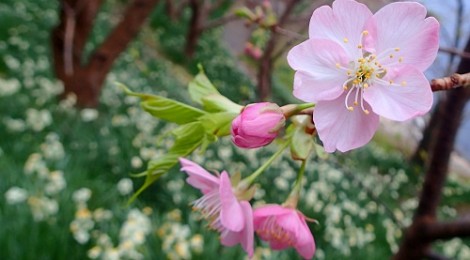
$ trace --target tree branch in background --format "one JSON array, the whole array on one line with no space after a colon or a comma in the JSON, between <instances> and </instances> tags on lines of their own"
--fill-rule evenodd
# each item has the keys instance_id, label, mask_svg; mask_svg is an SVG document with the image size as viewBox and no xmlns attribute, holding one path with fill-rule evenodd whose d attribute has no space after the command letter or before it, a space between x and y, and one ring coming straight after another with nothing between
<instances>
[{"instance_id":1,"label":"tree branch in background","mask_svg":"<svg viewBox=\"0 0 470 260\"><path fill-rule=\"evenodd\" d=\"M431 82L431 87L433 92L439 91L448 90L460 87L468 87L470 84L470 73L462 74L455 73L451 76L442 78L434 79Z\"/></svg>"},{"instance_id":2,"label":"tree branch in background","mask_svg":"<svg viewBox=\"0 0 470 260\"><path fill-rule=\"evenodd\" d=\"M460 51L459 50L454 48L440 47L439 50L441 52L452 54L456 55L464 59L470 59L470 52L466 52Z\"/></svg>"},{"instance_id":3,"label":"tree branch in background","mask_svg":"<svg viewBox=\"0 0 470 260\"><path fill-rule=\"evenodd\" d=\"M457 131L460 125L465 105L470 97L470 88L456 88L447 92L446 99L442 102L442 106L439 110L439 120L436 126L437 128L432 137L431 150L429 163L426 168L426 172L422 190L419 201L418 207L411 225L407 230L399 250L394 258L397 259L420 259L428 253L432 242L438 238L430 236L433 227L440 225L436 219L437 209L441 199L443 189L447 176L447 172L450 159L450 155L453 149ZM462 59L460 63L457 72L462 73L470 71L470 60ZM470 51L470 40L469 38L465 51ZM448 223L444 225L448 227Z\"/></svg>"},{"instance_id":4,"label":"tree branch in background","mask_svg":"<svg viewBox=\"0 0 470 260\"><path fill-rule=\"evenodd\" d=\"M113 63L122 51L124 51L127 45L137 34L146 19L159 1L157 0L133 0L128 6L122 18L119 23L112 32L96 50L91 54L88 64L81 59L84 55L84 47L93 28L95 18L103 1L101 0L61 0L60 17L59 25L54 29L51 36L54 65L54 69L57 77L63 81L64 87L63 98L71 93L77 95L77 104L80 106L97 106L100 92L106 76L111 68Z\"/></svg>"},{"instance_id":5,"label":"tree branch in background","mask_svg":"<svg viewBox=\"0 0 470 260\"><path fill-rule=\"evenodd\" d=\"M272 86L271 78L274 60L273 57L277 40L278 40L279 34L275 32L275 28L278 27L282 28L288 19L295 6L301 1L299 0L291 0L287 2L284 11L283 11L277 24L272 27L272 33L269 39L266 44L264 52L259 61L259 65L257 77L258 85L258 97L260 100L264 100L270 95L271 91L271 84Z\"/></svg>"}]
</instances>

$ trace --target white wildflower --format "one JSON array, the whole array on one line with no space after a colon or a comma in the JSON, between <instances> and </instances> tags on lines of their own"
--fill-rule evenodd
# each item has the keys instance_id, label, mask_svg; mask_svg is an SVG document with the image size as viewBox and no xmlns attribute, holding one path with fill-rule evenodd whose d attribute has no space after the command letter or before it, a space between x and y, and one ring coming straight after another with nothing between
<instances>
[{"instance_id":1,"label":"white wildflower","mask_svg":"<svg viewBox=\"0 0 470 260\"><path fill-rule=\"evenodd\" d=\"M5 196L7 203L11 205L21 203L25 201L27 199L28 193L26 190L15 186L16 187L11 187L5 194Z\"/></svg>"},{"instance_id":2,"label":"white wildflower","mask_svg":"<svg viewBox=\"0 0 470 260\"><path fill-rule=\"evenodd\" d=\"M0 78L0 96L9 96L15 94L20 88L20 82L16 79L11 79L5 80Z\"/></svg>"},{"instance_id":3,"label":"white wildflower","mask_svg":"<svg viewBox=\"0 0 470 260\"><path fill-rule=\"evenodd\" d=\"M73 194L73 200L78 204L82 203L86 203L90 198L92 194L92 192L90 189L86 188L82 188L78 190L76 190Z\"/></svg>"},{"instance_id":4,"label":"white wildflower","mask_svg":"<svg viewBox=\"0 0 470 260\"><path fill-rule=\"evenodd\" d=\"M133 156L131 160L131 166L134 168L138 168L142 167L143 163L141 159L137 156Z\"/></svg>"},{"instance_id":5,"label":"white wildflower","mask_svg":"<svg viewBox=\"0 0 470 260\"><path fill-rule=\"evenodd\" d=\"M66 182L63 176L63 172L59 170L50 173L48 177L48 181L44 189L45 189L46 194L51 195L55 195L66 187Z\"/></svg>"},{"instance_id":6,"label":"white wildflower","mask_svg":"<svg viewBox=\"0 0 470 260\"><path fill-rule=\"evenodd\" d=\"M81 114L81 117L84 122L89 122L93 121L98 118L99 114L97 110L96 109L86 108L82 110L80 114Z\"/></svg>"},{"instance_id":7,"label":"white wildflower","mask_svg":"<svg viewBox=\"0 0 470 260\"><path fill-rule=\"evenodd\" d=\"M127 178L124 178L120 180L117 185L117 188L120 194L124 196L129 195L133 190L133 183L131 179Z\"/></svg>"},{"instance_id":8,"label":"white wildflower","mask_svg":"<svg viewBox=\"0 0 470 260\"><path fill-rule=\"evenodd\" d=\"M25 121L21 119L17 119L6 117L3 120L3 122L6 126L7 129L12 132L22 132L26 129L26 125Z\"/></svg>"},{"instance_id":9,"label":"white wildflower","mask_svg":"<svg viewBox=\"0 0 470 260\"><path fill-rule=\"evenodd\" d=\"M32 109L34 108L29 108L26 112L26 120L28 127L37 132L41 131L52 123L52 117L49 111L45 109L40 110Z\"/></svg>"},{"instance_id":10,"label":"white wildflower","mask_svg":"<svg viewBox=\"0 0 470 260\"><path fill-rule=\"evenodd\" d=\"M32 196L28 198L28 203L30 207L35 221L41 221L46 219L54 215L58 212L58 205L57 201L54 200L47 197L36 197Z\"/></svg>"},{"instance_id":11,"label":"white wildflower","mask_svg":"<svg viewBox=\"0 0 470 260\"><path fill-rule=\"evenodd\" d=\"M46 141L40 146L42 153L46 159L53 160L58 160L62 159L65 155L64 149L62 144L60 141L59 136L55 133L49 133L46 137Z\"/></svg>"}]
</instances>

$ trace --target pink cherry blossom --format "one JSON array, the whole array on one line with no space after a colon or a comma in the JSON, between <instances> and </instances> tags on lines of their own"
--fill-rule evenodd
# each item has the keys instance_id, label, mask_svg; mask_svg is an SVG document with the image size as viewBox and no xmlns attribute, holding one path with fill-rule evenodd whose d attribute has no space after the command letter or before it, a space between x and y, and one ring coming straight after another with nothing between
<instances>
[{"instance_id":1,"label":"pink cherry blossom","mask_svg":"<svg viewBox=\"0 0 470 260\"><path fill-rule=\"evenodd\" d=\"M203 193L202 197L193 202L193 208L201 213L201 214L209 223L210 228L220 232L221 236L221 243L225 246L233 246L239 243L251 258L253 255L254 231L253 226L253 214L251 206L248 201L239 201L233 192L231 182L227 173L224 170L218 177L211 174L197 164L184 158L180 158L180 162L182 166L181 170L188 174L187 183L198 189Z\"/></svg>"},{"instance_id":2,"label":"pink cherry blossom","mask_svg":"<svg viewBox=\"0 0 470 260\"><path fill-rule=\"evenodd\" d=\"M363 4L350 0L336 0L331 7L323 6L315 10L310 20L309 39L294 47L288 54L288 62L295 71L293 95L303 101L316 103L313 118L320 138L327 152L333 152L337 149L343 152L362 146L371 140L379 124L379 115L397 121L404 121L428 112L433 102L432 92L423 71L429 67L437 55L439 34L439 23L432 17L426 18L426 10L421 4L412 2L400 2L387 5L374 14Z\"/></svg>"},{"instance_id":3,"label":"pink cherry blossom","mask_svg":"<svg viewBox=\"0 0 470 260\"><path fill-rule=\"evenodd\" d=\"M315 252L315 244L314 239L306 223L306 217L300 212L295 209L286 207L280 205L270 204L255 209L253 215L255 231L261 239L269 242L272 249L277 250L282 250L291 247L295 248L302 257L306 259L311 259Z\"/></svg>"},{"instance_id":4,"label":"pink cherry blossom","mask_svg":"<svg viewBox=\"0 0 470 260\"><path fill-rule=\"evenodd\" d=\"M280 107L274 103L262 102L263 103L258 103L247 105L240 114L232 122L231 132L233 144L243 148L255 148L267 145L273 141L277 136L279 131L285 124L285 117Z\"/></svg>"}]
</instances>

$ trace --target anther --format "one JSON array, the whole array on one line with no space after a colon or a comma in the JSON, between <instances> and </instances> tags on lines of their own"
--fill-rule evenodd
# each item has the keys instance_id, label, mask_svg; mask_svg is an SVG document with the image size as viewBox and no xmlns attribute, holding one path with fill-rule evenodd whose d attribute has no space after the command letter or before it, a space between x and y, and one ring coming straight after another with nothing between
<instances>
[{"instance_id":1,"label":"anther","mask_svg":"<svg viewBox=\"0 0 470 260\"><path fill-rule=\"evenodd\" d=\"M391 54L388 56L392 59L394 56L395 55Z\"/></svg>"},{"instance_id":2,"label":"anther","mask_svg":"<svg viewBox=\"0 0 470 260\"><path fill-rule=\"evenodd\" d=\"M336 67L339 68L341 67L339 63L336 63Z\"/></svg>"},{"instance_id":3,"label":"anther","mask_svg":"<svg viewBox=\"0 0 470 260\"><path fill-rule=\"evenodd\" d=\"M400 51L400 48L396 48L394 49L396 52Z\"/></svg>"},{"instance_id":4,"label":"anther","mask_svg":"<svg viewBox=\"0 0 470 260\"><path fill-rule=\"evenodd\" d=\"M365 30L361 33L366 36L370 33L366 30Z\"/></svg>"},{"instance_id":5,"label":"anther","mask_svg":"<svg viewBox=\"0 0 470 260\"><path fill-rule=\"evenodd\" d=\"M348 88L345 84L343 87L344 90L348 90Z\"/></svg>"},{"instance_id":6,"label":"anther","mask_svg":"<svg viewBox=\"0 0 470 260\"><path fill-rule=\"evenodd\" d=\"M370 113L366 108L365 110L362 111L367 115Z\"/></svg>"},{"instance_id":7,"label":"anther","mask_svg":"<svg viewBox=\"0 0 470 260\"><path fill-rule=\"evenodd\" d=\"M364 83L363 86L364 88L368 88L370 86L366 83Z\"/></svg>"},{"instance_id":8,"label":"anther","mask_svg":"<svg viewBox=\"0 0 470 260\"><path fill-rule=\"evenodd\" d=\"M402 81L401 84L401 86L406 86L407 82L406 81Z\"/></svg>"},{"instance_id":9,"label":"anther","mask_svg":"<svg viewBox=\"0 0 470 260\"><path fill-rule=\"evenodd\" d=\"M363 48L362 44L359 44L357 47L358 49L362 49Z\"/></svg>"},{"instance_id":10,"label":"anther","mask_svg":"<svg viewBox=\"0 0 470 260\"><path fill-rule=\"evenodd\" d=\"M347 107L348 110L352 112L354 109L352 106Z\"/></svg>"},{"instance_id":11,"label":"anther","mask_svg":"<svg viewBox=\"0 0 470 260\"><path fill-rule=\"evenodd\" d=\"M403 59L403 57L399 57L398 62L401 62L399 63L403 62L404 57Z\"/></svg>"},{"instance_id":12,"label":"anther","mask_svg":"<svg viewBox=\"0 0 470 260\"><path fill-rule=\"evenodd\" d=\"M348 38L344 38L343 41L344 43L348 43L349 42Z\"/></svg>"}]
</instances>

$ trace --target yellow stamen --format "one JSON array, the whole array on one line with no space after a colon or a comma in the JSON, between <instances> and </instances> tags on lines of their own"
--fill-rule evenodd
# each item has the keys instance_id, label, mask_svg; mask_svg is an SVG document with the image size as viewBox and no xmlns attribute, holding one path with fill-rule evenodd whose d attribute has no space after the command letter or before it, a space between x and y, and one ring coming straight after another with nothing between
<instances>
[{"instance_id":1,"label":"yellow stamen","mask_svg":"<svg viewBox=\"0 0 470 260\"><path fill-rule=\"evenodd\" d=\"M403 57L399 57L398 62L401 62L399 63L403 62L404 57L403 59Z\"/></svg>"},{"instance_id":2,"label":"yellow stamen","mask_svg":"<svg viewBox=\"0 0 470 260\"><path fill-rule=\"evenodd\" d=\"M366 30L365 30L361 33L365 36L366 36L370 33Z\"/></svg>"},{"instance_id":3,"label":"yellow stamen","mask_svg":"<svg viewBox=\"0 0 470 260\"><path fill-rule=\"evenodd\" d=\"M362 49L363 48L362 44L359 44L357 47L358 49Z\"/></svg>"},{"instance_id":4,"label":"yellow stamen","mask_svg":"<svg viewBox=\"0 0 470 260\"><path fill-rule=\"evenodd\" d=\"M392 59L394 56L395 55L391 54L388 56Z\"/></svg>"},{"instance_id":5,"label":"yellow stamen","mask_svg":"<svg viewBox=\"0 0 470 260\"><path fill-rule=\"evenodd\" d=\"M394 49L396 52L400 51L400 48L396 48Z\"/></svg>"},{"instance_id":6,"label":"yellow stamen","mask_svg":"<svg viewBox=\"0 0 470 260\"><path fill-rule=\"evenodd\" d=\"M348 38L344 38L343 41L344 43L348 43L349 42Z\"/></svg>"},{"instance_id":7,"label":"yellow stamen","mask_svg":"<svg viewBox=\"0 0 470 260\"><path fill-rule=\"evenodd\" d=\"M343 87L344 90L348 90L348 88L345 84Z\"/></svg>"},{"instance_id":8,"label":"yellow stamen","mask_svg":"<svg viewBox=\"0 0 470 260\"><path fill-rule=\"evenodd\" d=\"M370 113L366 108L363 112L367 115Z\"/></svg>"},{"instance_id":9,"label":"yellow stamen","mask_svg":"<svg viewBox=\"0 0 470 260\"><path fill-rule=\"evenodd\" d=\"M354 109L352 106L349 106L347 109L352 112Z\"/></svg>"},{"instance_id":10,"label":"yellow stamen","mask_svg":"<svg viewBox=\"0 0 470 260\"><path fill-rule=\"evenodd\" d=\"M364 83L363 86L364 88L368 88L370 86L366 83Z\"/></svg>"},{"instance_id":11,"label":"yellow stamen","mask_svg":"<svg viewBox=\"0 0 470 260\"><path fill-rule=\"evenodd\" d=\"M406 81L402 81L401 84L401 86L406 86L407 82Z\"/></svg>"}]
</instances>

